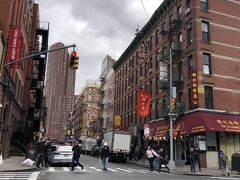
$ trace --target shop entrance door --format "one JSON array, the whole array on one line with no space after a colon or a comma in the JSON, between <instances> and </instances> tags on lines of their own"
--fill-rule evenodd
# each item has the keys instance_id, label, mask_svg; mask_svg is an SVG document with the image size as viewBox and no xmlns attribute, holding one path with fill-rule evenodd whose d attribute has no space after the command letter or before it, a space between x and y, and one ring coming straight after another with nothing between
<instances>
[{"instance_id":1,"label":"shop entrance door","mask_svg":"<svg viewBox=\"0 0 240 180\"><path fill-rule=\"evenodd\" d=\"M186 162L187 158L187 150L189 146L189 141L187 137L177 137L175 145L176 162L180 164L184 164Z\"/></svg>"}]
</instances>

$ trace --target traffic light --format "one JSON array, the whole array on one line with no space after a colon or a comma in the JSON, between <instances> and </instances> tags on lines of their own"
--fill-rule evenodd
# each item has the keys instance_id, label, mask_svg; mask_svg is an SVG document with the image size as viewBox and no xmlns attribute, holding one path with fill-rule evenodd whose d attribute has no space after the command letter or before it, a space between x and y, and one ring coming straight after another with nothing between
<instances>
[{"instance_id":1,"label":"traffic light","mask_svg":"<svg viewBox=\"0 0 240 180\"><path fill-rule=\"evenodd\" d=\"M176 98L173 98L172 101L172 110L176 110L177 108L177 103Z\"/></svg>"},{"instance_id":2,"label":"traffic light","mask_svg":"<svg viewBox=\"0 0 240 180\"><path fill-rule=\"evenodd\" d=\"M78 67L79 61L78 63L79 57L77 55L76 51L72 51L70 57L70 61L69 65L70 69L75 70L73 69L78 69Z\"/></svg>"}]
</instances>

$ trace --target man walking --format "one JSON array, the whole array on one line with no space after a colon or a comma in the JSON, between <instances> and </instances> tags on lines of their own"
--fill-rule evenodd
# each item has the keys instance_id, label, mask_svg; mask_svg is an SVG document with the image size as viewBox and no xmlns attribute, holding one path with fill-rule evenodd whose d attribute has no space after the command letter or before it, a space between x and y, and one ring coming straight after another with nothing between
<instances>
[{"instance_id":1,"label":"man walking","mask_svg":"<svg viewBox=\"0 0 240 180\"><path fill-rule=\"evenodd\" d=\"M38 152L37 158L36 165L39 169L40 167L40 163L42 166L43 168L44 166L44 161L43 163L44 159L44 153L45 149L44 151L45 145L45 143L43 138L38 142L37 147L37 154Z\"/></svg>"},{"instance_id":2,"label":"man walking","mask_svg":"<svg viewBox=\"0 0 240 180\"><path fill-rule=\"evenodd\" d=\"M195 160L195 167L197 162L198 163L199 169L200 172L201 170L200 157L200 151L199 147L196 146L195 148L195 152L194 156Z\"/></svg>"},{"instance_id":3,"label":"man walking","mask_svg":"<svg viewBox=\"0 0 240 180\"><path fill-rule=\"evenodd\" d=\"M160 148L159 159L160 157L159 164L159 174L161 172L161 168L162 164L164 164L168 171L169 172L170 172L169 167L168 169L167 162L166 153L163 148Z\"/></svg>"},{"instance_id":4,"label":"man walking","mask_svg":"<svg viewBox=\"0 0 240 180\"><path fill-rule=\"evenodd\" d=\"M83 171L83 167L82 163L81 165L79 161L81 152L81 148L78 143L79 142L73 142L73 146L72 150L73 152L72 163L72 167L71 171L74 171L74 167L78 165L82 168Z\"/></svg>"},{"instance_id":5,"label":"man walking","mask_svg":"<svg viewBox=\"0 0 240 180\"><path fill-rule=\"evenodd\" d=\"M194 148L190 148L190 156L191 168L191 172L195 173L195 153Z\"/></svg>"},{"instance_id":6,"label":"man walking","mask_svg":"<svg viewBox=\"0 0 240 180\"><path fill-rule=\"evenodd\" d=\"M107 171L108 163L109 156L110 154L108 145L107 147L107 142L105 142L103 147L102 148L100 152L101 159L103 164L103 170L106 171Z\"/></svg>"}]
</instances>

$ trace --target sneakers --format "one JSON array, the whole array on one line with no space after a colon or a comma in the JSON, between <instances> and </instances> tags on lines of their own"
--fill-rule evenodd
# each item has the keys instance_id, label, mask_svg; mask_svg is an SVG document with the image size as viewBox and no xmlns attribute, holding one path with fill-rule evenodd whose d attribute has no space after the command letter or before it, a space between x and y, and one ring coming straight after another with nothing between
<instances>
[{"instance_id":1,"label":"sneakers","mask_svg":"<svg viewBox=\"0 0 240 180\"><path fill-rule=\"evenodd\" d=\"M84 168L84 166L82 164L81 167L82 171Z\"/></svg>"}]
</instances>

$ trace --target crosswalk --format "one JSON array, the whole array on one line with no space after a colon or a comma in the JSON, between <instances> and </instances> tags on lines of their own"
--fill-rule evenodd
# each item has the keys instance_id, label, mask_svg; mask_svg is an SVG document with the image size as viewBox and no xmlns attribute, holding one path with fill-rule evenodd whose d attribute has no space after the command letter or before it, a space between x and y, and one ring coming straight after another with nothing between
<instances>
[{"instance_id":1,"label":"crosswalk","mask_svg":"<svg viewBox=\"0 0 240 180\"><path fill-rule=\"evenodd\" d=\"M152 172L146 169L137 169L131 168L115 167L111 167L107 169L109 172L118 173L139 173L143 174L152 173L158 173L156 172ZM77 167L76 166L75 171L82 172L103 172L102 168L101 167L89 166L84 166L84 168L82 171L81 167ZM46 169L43 170L46 172L69 172L71 169L71 167L50 167Z\"/></svg>"},{"instance_id":2,"label":"crosswalk","mask_svg":"<svg viewBox=\"0 0 240 180\"><path fill-rule=\"evenodd\" d=\"M36 180L40 172L0 172L0 180Z\"/></svg>"}]
</instances>

